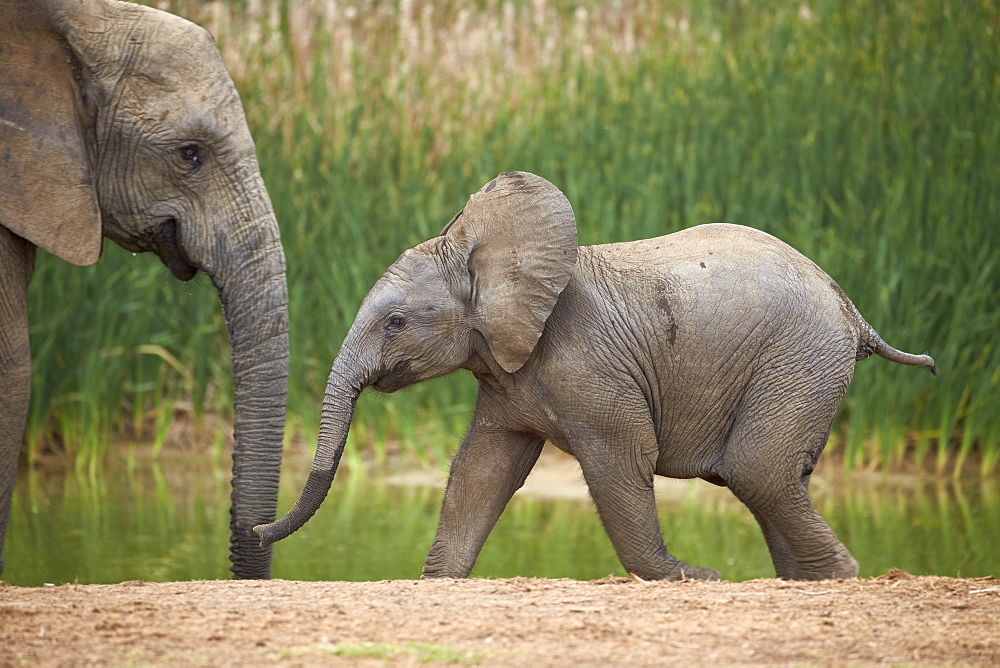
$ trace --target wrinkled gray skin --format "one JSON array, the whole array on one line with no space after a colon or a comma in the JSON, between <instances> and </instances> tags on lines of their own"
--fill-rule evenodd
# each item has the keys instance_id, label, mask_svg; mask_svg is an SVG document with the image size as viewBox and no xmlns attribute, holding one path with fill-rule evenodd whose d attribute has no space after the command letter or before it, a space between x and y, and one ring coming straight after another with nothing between
<instances>
[{"instance_id":1,"label":"wrinkled gray skin","mask_svg":"<svg viewBox=\"0 0 1000 668\"><path fill-rule=\"evenodd\" d=\"M229 326L235 385L235 442L231 520L231 562L236 578L264 578L269 576L270 551L261 550L250 528L275 516L285 408L288 352L285 265L277 223L261 176L240 100L212 39L206 31L178 17L135 4L105 0L38 1L0 0L0 279L0 546L7 524L30 388L30 360L25 300L37 246L73 264L87 265L97 261L104 235L132 252L154 251L177 278L187 280L203 270L215 285Z\"/></svg>"},{"instance_id":2,"label":"wrinkled gray skin","mask_svg":"<svg viewBox=\"0 0 1000 668\"><path fill-rule=\"evenodd\" d=\"M855 362L874 353L903 364L933 366L932 358L898 352L883 342L829 276L792 248L759 230L728 224L704 225L650 240L578 248L571 206L552 184L528 173L505 173L477 192L442 235L405 252L368 293L334 363L326 391L318 449L312 470L298 503L277 523L255 528L264 545L283 538L307 521L325 496L340 458L358 394L367 385L386 393L464 367L479 379L479 395L471 426L452 464L437 534L423 569L424 577L467 577L486 539L512 494L521 486L547 440L577 458L610 539L625 569L644 579L719 578L715 569L689 566L667 553L658 524L653 491L653 475L702 479L729 487L752 511L763 530L778 576L791 579L855 577L858 565L813 506L806 488L841 400L851 380Z\"/></svg>"}]
</instances>

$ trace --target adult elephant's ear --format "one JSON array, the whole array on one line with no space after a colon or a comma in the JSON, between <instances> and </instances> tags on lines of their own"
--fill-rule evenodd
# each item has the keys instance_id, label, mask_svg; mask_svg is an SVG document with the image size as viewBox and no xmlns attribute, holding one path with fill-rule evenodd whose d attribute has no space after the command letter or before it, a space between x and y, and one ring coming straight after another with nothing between
<instances>
[{"instance_id":1,"label":"adult elephant's ear","mask_svg":"<svg viewBox=\"0 0 1000 668\"><path fill-rule=\"evenodd\" d=\"M471 279L473 308L478 320L477 328L484 336L495 358L504 370L511 373L518 370L528 359L560 294L570 279L577 257L577 233L572 206L560 190L542 177L522 172L504 172L472 195L464 209L443 232L469 251L468 266Z\"/></svg>"},{"instance_id":2,"label":"adult elephant's ear","mask_svg":"<svg viewBox=\"0 0 1000 668\"><path fill-rule=\"evenodd\" d=\"M0 39L0 225L60 258L77 265L94 264L101 251L101 221L84 134L84 112L79 92L85 84L76 58L63 37L27 3L16 0L0 0L4 29Z\"/></svg>"}]
</instances>

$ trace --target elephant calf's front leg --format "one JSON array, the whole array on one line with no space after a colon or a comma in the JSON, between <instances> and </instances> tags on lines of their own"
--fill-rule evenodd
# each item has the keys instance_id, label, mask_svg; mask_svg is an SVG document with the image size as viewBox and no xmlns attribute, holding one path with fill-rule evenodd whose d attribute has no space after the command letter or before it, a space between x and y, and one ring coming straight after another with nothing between
<instances>
[{"instance_id":1,"label":"elephant calf's front leg","mask_svg":"<svg viewBox=\"0 0 1000 668\"><path fill-rule=\"evenodd\" d=\"M537 460L545 440L533 435L506 431L492 431L476 425L475 420L453 460L436 536L425 563L422 578L448 577L463 578L469 575L488 536L515 491L520 488Z\"/></svg>"}]
</instances>

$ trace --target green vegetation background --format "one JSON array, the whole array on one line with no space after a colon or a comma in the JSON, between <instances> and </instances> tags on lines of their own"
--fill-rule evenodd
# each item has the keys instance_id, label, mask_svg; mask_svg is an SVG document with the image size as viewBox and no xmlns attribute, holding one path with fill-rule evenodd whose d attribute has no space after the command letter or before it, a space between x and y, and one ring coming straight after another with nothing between
<instances>
[{"instance_id":1,"label":"green vegetation background","mask_svg":"<svg viewBox=\"0 0 1000 668\"><path fill-rule=\"evenodd\" d=\"M994 2L816 0L800 3L628 1L342 2L312 0L215 3L167 0L157 5L203 24L214 33L243 99L287 251L291 325L290 434L312 440L328 368L365 292L402 250L438 233L471 193L501 170L525 170L543 175L565 191L576 211L582 245L656 236L705 222L726 221L758 227L787 241L829 271L888 343L911 352L931 352L941 373L937 378L875 358L860 362L830 445L851 466L892 466L908 453L945 469L971 458L987 474L1000 460L1000 77L1000 11ZM171 419L189 416L221 450L226 431L204 416L232 414L226 328L208 280L178 283L152 255L134 256L107 242L101 263L81 270L41 254L30 297L34 370L28 456L56 446L86 462L100 462L112 434L164 442ZM435 462L456 447L474 400L475 382L463 373L386 397L367 395L360 401L349 451L371 448L381 456L396 442Z\"/></svg>"}]
</instances>

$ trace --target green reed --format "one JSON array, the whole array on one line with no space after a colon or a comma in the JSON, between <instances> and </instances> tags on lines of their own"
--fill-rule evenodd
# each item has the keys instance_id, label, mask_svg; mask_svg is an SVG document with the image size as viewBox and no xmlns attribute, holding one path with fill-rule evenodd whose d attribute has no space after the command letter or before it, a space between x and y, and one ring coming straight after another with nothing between
<instances>
[{"instance_id":1,"label":"green reed","mask_svg":"<svg viewBox=\"0 0 1000 668\"><path fill-rule=\"evenodd\" d=\"M290 437L314 437L326 374L364 293L401 251L440 231L473 191L501 170L526 170L541 174L561 187L575 207L582 245L643 238L706 222L729 221L766 229L801 250L832 274L884 338L898 348L935 355L939 377L877 360L861 362L838 419L832 445L850 466L892 466L908 453L942 471L972 460L988 473L1000 461L1000 348L1000 208L997 185L1000 181L1000 54L995 47L1000 18L994 3L819 1L781 8L746 3L490 1L475 3L285 1L216 3L174 0L167 7L206 26L215 34L244 102L288 256L291 330ZM98 456L108 436L124 427L139 437L162 433L176 415L229 415L230 387L224 325L207 281L179 285L155 260L108 248L99 266L80 271L43 256L31 293L36 367L29 441L37 447L55 440L72 452ZM457 444L474 401L475 382L461 374L386 397L365 396L359 404L351 446L385 457L395 442L439 460Z\"/></svg>"}]
</instances>

